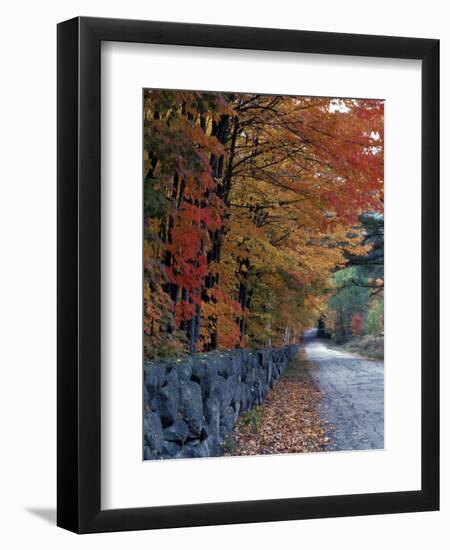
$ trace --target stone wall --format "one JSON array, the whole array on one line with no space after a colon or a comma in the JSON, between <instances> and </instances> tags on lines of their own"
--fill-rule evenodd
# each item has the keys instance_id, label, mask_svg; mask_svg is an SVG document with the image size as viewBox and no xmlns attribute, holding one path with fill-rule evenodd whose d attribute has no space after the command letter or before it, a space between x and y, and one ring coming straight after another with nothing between
<instances>
[{"instance_id":1,"label":"stone wall","mask_svg":"<svg viewBox=\"0 0 450 550\"><path fill-rule=\"evenodd\" d=\"M226 434L232 430L240 413L251 409L262 402L275 381L298 351L298 346L292 345L281 348L252 351L236 350L198 354L180 359L172 359L144 364L144 459L179 458L217 456L220 452L220 444Z\"/></svg>"}]
</instances>

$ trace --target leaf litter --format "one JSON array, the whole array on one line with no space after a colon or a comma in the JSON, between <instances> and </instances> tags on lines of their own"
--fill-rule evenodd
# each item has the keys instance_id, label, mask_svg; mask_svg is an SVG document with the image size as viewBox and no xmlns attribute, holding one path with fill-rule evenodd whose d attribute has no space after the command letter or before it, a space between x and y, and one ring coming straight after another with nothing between
<instances>
[{"instance_id":1,"label":"leaf litter","mask_svg":"<svg viewBox=\"0 0 450 550\"><path fill-rule=\"evenodd\" d=\"M286 370L274 385L265 399L264 403L241 415L234 429L227 437L222 445L223 456L247 456L290 453L306 453L328 451L334 449L329 437L334 427L326 423L319 415L318 408L322 395L320 391L315 384L309 370L315 366L306 361L302 349L297 358L292 361Z\"/></svg>"}]
</instances>

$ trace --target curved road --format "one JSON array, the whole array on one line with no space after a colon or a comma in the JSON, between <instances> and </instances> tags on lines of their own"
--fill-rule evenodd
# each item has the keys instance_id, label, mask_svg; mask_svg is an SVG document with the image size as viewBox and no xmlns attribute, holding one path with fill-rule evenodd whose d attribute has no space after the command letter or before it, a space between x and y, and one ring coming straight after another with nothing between
<instances>
[{"instance_id":1,"label":"curved road","mask_svg":"<svg viewBox=\"0 0 450 550\"><path fill-rule=\"evenodd\" d=\"M330 441L328 450L349 450L384 449L384 362L371 360L347 352L334 350L327 345L327 341L315 338L317 330L313 329L305 334L306 365L314 381L322 393L322 401L319 407L319 414L327 424L334 426L327 435Z\"/></svg>"}]
</instances>

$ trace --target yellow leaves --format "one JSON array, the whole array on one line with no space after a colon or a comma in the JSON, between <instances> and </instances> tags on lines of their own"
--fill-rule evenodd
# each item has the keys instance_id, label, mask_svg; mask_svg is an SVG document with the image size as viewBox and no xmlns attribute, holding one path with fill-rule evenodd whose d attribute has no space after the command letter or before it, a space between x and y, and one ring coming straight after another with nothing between
<instances>
[{"instance_id":1,"label":"yellow leaves","mask_svg":"<svg viewBox=\"0 0 450 550\"><path fill-rule=\"evenodd\" d=\"M325 311L326 307L327 295L314 296L316 295L308 295L304 302L305 309L307 309L311 314L313 318L318 318Z\"/></svg>"},{"instance_id":2,"label":"yellow leaves","mask_svg":"<svg viewBox=\"0 0 450 550\"><path fill-rule=\"evenodd\" d=\"M363 255L371 248L362 243L361 230L353 225L362 209L380 208L383 191L383 107L381 102L357 100L182 91L156 90L144 94L144 171L152 176L146 178L146 216L144 260L149 285L143 296L150 303L146 329L155 341L166 331L173 336L180 327L193 337L180 315L173 322L170 306L185 302L200 325L200 347L223 347L246 345L246 332L252 345L280 344L286 338L297 338L302 329L312 324L323 311L324 298L329 294L331 274L345 264L349 255Z\"/></svg>"},{"instance_id":3,"label":"yellow leaves","mask_svg":"<svg viewBox=\"0 0 450 550\"><path fill-rule=\"evenodd\" d=\"M200 329L200 343L202 349L206 349L211 341L211 334L217 333L217 343L219 348L225 349L239 347L241 343L241 337L238 325L235 320L243 314L239 304L222 289L217 286L207 291L207 300L202 302L202 317Z\"/></svg>"}]
</instances>

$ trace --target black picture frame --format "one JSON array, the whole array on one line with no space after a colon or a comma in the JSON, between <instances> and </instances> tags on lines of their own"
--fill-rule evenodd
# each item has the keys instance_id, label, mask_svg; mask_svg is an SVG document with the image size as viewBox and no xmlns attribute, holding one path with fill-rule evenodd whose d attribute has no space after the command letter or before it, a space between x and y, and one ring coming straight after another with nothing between
<instances>
[{"instance_id":1,"label":"black picture frame","mask_svg":"<svg viewBox=\"0 0 450 550\"><path fill-rule=\"evenodd\" d=\"M58 307L57 496L57 525L75 532L84 533L255 522L437 510L439 506L439 40L194 24L77 17L58 25L58 128ZM421 444L422 490L414 491L216 503L105 510L101 510L101 424L100 409L101 377L100 360L101 320L100 208L101 200L100 181L101 151L100 146L101 108L100 75L101 71L100 50L102 41L128 42L391 58L417 59L422 61L422 304Z\"/></svg>"}]
</instances>

